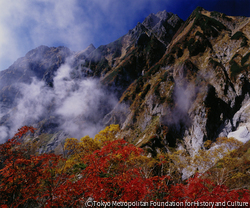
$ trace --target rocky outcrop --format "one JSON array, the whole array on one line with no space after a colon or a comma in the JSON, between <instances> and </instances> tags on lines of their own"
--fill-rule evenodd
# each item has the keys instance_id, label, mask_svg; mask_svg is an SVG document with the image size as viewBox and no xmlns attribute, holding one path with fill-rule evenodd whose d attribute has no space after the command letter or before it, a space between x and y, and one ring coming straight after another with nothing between
<instances>
[{"instance_id":1,"label":"rocky outcrop","mask_svg":"<svg viewBox=\"0 0 250 208\"><path fill-rule=\"evenodd\" d=\"M151 14L147 17L145 19L142 24L156 35L157 38L167 46L169 44L176 32L182 24L183 22L177 15L170 12L166 12L166 10L162 11L161 11L155 14Z\"/></svg>"},{"instance_id":2,"label":"rocky outcrop","mask_svg":"<svg viewBox=\"0 0 250 208\"><path fill-rule=\"evenodd\" d=\"M119 98L122 94L132 82L140 77L142 73L146 71L156 63L157 63L164 54L167 46L170 41L183 22L177 15L163 11L156 14L151 14L145 19L143 23L139 23L125 35L113 42L106 45L103 45L94 50L80 67L83 69L87 67L93 71L93 75L101 78L103 84L108 85L114 89Z\"/></svg>"},{"instance_id":3,"label":"rocky outcrop","mask_svg":"<svg viewBox=\"0 0 250 208\"><path fill-rule=\"evenodd\" d=\"M113 42L96 48L92 45L80 52L72 52L64 47L51 48L42 46L27 53L25 57L18 60L8 69L0 73L0 80L7 80L6 84L1 84L0 101L4 104L13 102L13 93L17 95L13 83L17 81L29 83L32 76L45 81L48 86L53 88L53 77L58 68L70 57L68 64L73 69L68 79L79 80L91 77L99 77L102 87L108 88L120 100L113 110L104 106L105 111L93 123L103 119L103 123L107 124L118 123L121 127L120 136L137 145L147 149L153 156L162 151L168 151L172 148L185 148L192 154L203 148L204 141L209 140L215 141L217 137L234 135L240 139L248 139L249 114L248 109L250 86L249 78L250 60L249 41L250 35L249 31L250 21L248 17L230 17L220 13L210 12L198 7L184 23L177 15L164 11L149 15L143 22L138 24L125 35ZM60 144L63 133L58 136L50 136L45 149ZM56 133L56 128L51 121L51 127L44 125L44 128L39 128L39 135L46 133L52 135ZM239 131L233 135L232 131Z\"/></svg>"},{"instance_id":4,"label":"rocky outcrop","mask_svg":"<svg viewBox=\"0 0 250 208\"><path fill-rule=\"evenodd\" d=\"M64 64L67 58L73 54L68 48L64 47L53 47L41 46L28 52L24 57L20 58L12 65L7 69L0 72L0 102L2 105L10 107L13 103L19 92L15 85L19 83L25 83L30 84L34 77L40 80L44 80L48 86L53 86L53 77L58 68L63 64Z\"/></svg>"},{"instance_id":5,"label":"rocky outcrop","mask_svg":"<svg viewBox=\"0 0 250 208\"><path fill-rule=\"evenodd\" d=\"M235 131L231 132L228 134L228 138L232 137L244 143L245 143L250 140L250 133L247 127L245 126L241 126Z\"/></svg>"},{"instance_id":6,"label":"rocky outcrop","mask_svg":"<svg viewBox=\"0 0 250 208\"><path fill-rule=\"evenodd\" d=\"M54 152L58 154L64 154L64 147L65 139L69 137L69 135L67 133L63 132L58 132L50 136L52 137L47 140L49 141L43 141L42 145L39 146L39 154L45 153ZM41 138L37 137L37 139L38 141L42 139L42 136L39 137Z\"/></svg>"},{"instance_id":7,"label":"rocky outcrop","mask_svg":"<svg viewBox=\"0 0 250 208\"><path fill-rule=\"evenodd\" d=\"M247 72L249 69L249 55L248 42L249 32L243 28L248 27L248 21L244 19L245 25L239 28L244 33L231 30L238 20L238 16L233 18L220 14L215 19L212 13L198 7L178 31L172 41L171 41L165 54L154 66L149 68L137 81L130 85L121 98L121 103L129 103L130 107L130 113L126 120L121 124L124 130L123 135L127 135L128 140L140 146L147 147L152 150L149 144L150 138L158 139L159 148L165 150L169 147L173 147L182 146L188 149L190 153L196 152L203 147L203 142L207 140L215 141L218 136L226 136L232 131L236 130L240 125L248 119L248 115L242 108L247 101L249 96L249 77ZM142 24L147 28L155 28L160 21L158 16L161 14L168 19L167 14L164 12L157 15L151 14ZM145 35L141 41L144 45L148 40ZM137 131L132 131L133 127ZM164 128L168 130L163 131Z\"/></svg>"}]
</instances>

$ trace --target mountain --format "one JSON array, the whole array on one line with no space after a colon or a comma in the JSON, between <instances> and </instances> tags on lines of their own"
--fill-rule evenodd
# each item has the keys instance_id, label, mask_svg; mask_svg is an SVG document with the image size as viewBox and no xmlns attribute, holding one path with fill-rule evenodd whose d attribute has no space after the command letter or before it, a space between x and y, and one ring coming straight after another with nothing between
<instances>
[{"instance_id":1,"label":"mountain","mask_svg":"<svg viewBox=\"0 0 250 208\"><path fill-rule=\"evenodd\" d=\"M250 134L247 128L249 121L248 105L249 103L249 78L248 74L249 66L249 18L245 17L232 17L216 12L210 12L198 7L178 30L169 44L166 51L160 60L144 71L142 75L129 86L120 99L120 103L109 115L109 123L116 121L122 126L122 135L130 141L141 147L148 148L149 152L155 155L161 149L166 150L170 147L182 146L191 152L196 151L203 146L203 142L207 140L215 141L216 137L227 136L231 132L237 130L239 126L245 126L245 134ZM125 116L119 110L124 103L130 106ZM246 140L250 140L249 135Z\"/></svg>"},{"instance_id":2,"label":"mountain","mask_svg":"<svg viewBox=\"0 0 250 208\"><path fill-rule=\"evenodd\" d=\"M39 152L44 152L54 150L58 147L62 151L60 144L66 138L78 132L77 137L86 133L97 133L103 126L115 123L120 124L121 128L119 136L145 149L154 156L161 151L168 151L172 148L185 148L192 154L198 151L207 140L215 141L217 137L226 137L232 134L240 140L246 141L250 139L248 128L249 124L249 95L250 87L248 74L250 61L249 39L250 35L249 29L250 25L248 17L235 17L216 12L210 12L198 6L184 23L177 15L164 11L149 15L143 22L138 24L126 34L114 42L95 48L92 44L84 50L79 52L74 52L65 47L53 47L41 46L27 53L25 57L19 59L7 69L0 72L0 83L1 121L0 132L7 136L11 135L10 131L19 124L26 125L34 125L37 129L34 137L41 140ZM29 117L18 114L16 109L21 109L25 112L23 106L30 106ZM40 93L33 96L26 96L32 91ZM14 125L13 120L20 121ZM38 97L39 102L33 102Z\"/></svg>"},{"instance_id":3,"label":"mountain","mask_svg":"<svg viewBox=\"0 0 250 208\"><path fill-rule=\"evenodd\" d=\"M48 85L52 85L52 77L55 72L61 65L65 63L66 58L70 56L72 52L68 48L64 47L54 47L50 48L46 46L41 46L28 52L24 57L20 58L12 65L7 69L0 72L0 85L1 89L0 94L0 102L4 105L11 106L14 100L16 94L16 90L13 85L17 83L31 83L32 77L35 77L40 80L44 80Z\"/></svg>"},{"instance_id":4,"label":"mountain","mask_svg":"<svg viewBox=\"0 0 250 208\"><path fill-rule=\"evenodd\" d=\"M163 11L156 14L151 14L145 19L143 23L138 23L135 28L129 31L128 33L117 40L109 44L100 46L95 50L85 59L85 63L80 65L81 68L87 67L93 71L93 75L96 76L101 77L101 83L115 86L115 90L120 98L122 94L132 82L140 77L143 71L147 70L155 64L164 55L167 46L175 33L183 22L177 15Z\"/></svg>"}]
</instances>

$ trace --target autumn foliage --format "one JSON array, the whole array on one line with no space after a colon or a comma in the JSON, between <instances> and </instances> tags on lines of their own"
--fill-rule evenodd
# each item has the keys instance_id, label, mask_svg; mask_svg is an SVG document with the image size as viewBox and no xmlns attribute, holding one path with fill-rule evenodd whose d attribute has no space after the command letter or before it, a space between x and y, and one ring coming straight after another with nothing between
<instances>
[{"instance_id":1,"label":"autumn foliage","mask_svg":"<svg viewBox=\"0 0 250 208\"><path fill-rule=\"evenodd\" d=\"M227 201L249 202L250 198L250 192L246 189L231 189L223 184L219 184L206 174L197 174L184 181L179 181L179 177L174 177L177 170L173 168L173 157L162 154L158 157L154 158L148 157L142 149L130 144L122 139L117 139L115 136L119 129L118 125L111 125L96 135L94 139L88 137L84 137L80 140L73 139L68 139L65 144L66 156L51 154L44 154L36 155L32 154L30 150L21 144L20 138L28 132L34 133L34 128L26 126L20 129L16 135L5 143L0 145L0 157L1 161L0 178L0 203L1 207L84 207L86 201L91 200L108 202L111 201L140 201L144 202L153 201L174 201L179 202L208 201L212 202Z\"/></svg>"}]
</instances>

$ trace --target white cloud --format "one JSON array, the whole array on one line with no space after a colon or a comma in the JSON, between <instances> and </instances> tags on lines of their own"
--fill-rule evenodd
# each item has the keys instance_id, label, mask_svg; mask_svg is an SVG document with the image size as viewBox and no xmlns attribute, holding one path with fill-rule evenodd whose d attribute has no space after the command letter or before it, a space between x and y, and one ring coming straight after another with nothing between
<instances>
[{"instance_id":1,"label":"white cloud","mask_svg":"<svg viewBox=\"0 0 250 208\"><path fill-rule=\"evenodd\" d=\"M6 63L13 62L18 58L24 55L27 51L40 45L44 45L53 46L60 43L66 45L74 50L78 50L82 49L89 44L90 37L90 33L88 33L88 25L82 23L78 19L83 11L79 8L76 0L62 0L58 1L54 0L37 0L39 1L24 0L20 1L16 0L11 1L0 1L0 63L5 62L4 64L0 65L1 70L3 66L7 68Z\"/></svg>"},{"instance_id":2,"label":"white cloud","mask_svg":"<svg viewBox=\"0 0 250 208\"><path fill-rule=\"evenodd\" d=\"M70 78L70 73L72 70L68 64L66 63L59 68L54 78L54 88L47 87L45 83L34 78L31 84L20 83L15 86L20 92L20 97L15 100L16 104L15 108L7 109L0 105L0 118L8 114L8 118L0 128L0 143L13 136L17 129L25 125L35 125L40 121L51 116L56 118L59 129L63 130L71 136L79 138L86 135L94 136L97 133L103 128L102 120L105 114L109 112L118 102L113 94L104 90L100 85L99 80L90 78L88 78L79 80Z\"/></svg>"},{"instance_id":3,"label":"white cloud","mask_svg":"<svg viewBox=\"0 0 250 208\"><path fill-rule=\"evenodd\" d=\"M129 0L125 1L109 0L59 0L21 0L23 1L15 0L10 1L0 0L0 70L6 69L9 66L18 58L25 55L28 51L41 45L53 46L64 45L75 51L82 50L91 43L98 47L101 44L106 44L113 41L126 33L135 26L138 21L145 17L151 12L156 12L161 9L161 3L165 0Z\"/></svg>"}]
</instances>

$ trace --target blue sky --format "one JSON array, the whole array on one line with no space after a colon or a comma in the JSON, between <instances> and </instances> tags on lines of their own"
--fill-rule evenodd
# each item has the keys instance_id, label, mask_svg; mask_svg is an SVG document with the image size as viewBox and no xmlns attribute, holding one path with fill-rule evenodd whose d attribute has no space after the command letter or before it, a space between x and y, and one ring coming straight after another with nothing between
<instances>
[{"instance_id":1,"label":"blue sky","mask_svg":"<svg viewBox=\"0 0 250 208\"><path fill-rule=\"evenodd\" d=\"M201 6L210 11L217 11L232 15L250 16L250 0L20 0L0 0L0 70L6 69L18 58L24 56L28 51L41 45L53 46L57 46L61 45L66 46L75 51L84 50L91 42L97 47L113 41L125 34L137 24L137 22L142 22L148 14L164 10L175 13L184 20L185 20L197 6Z\"/></svg>"}]
</instances>

